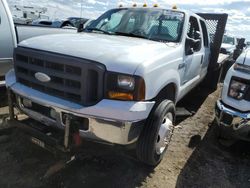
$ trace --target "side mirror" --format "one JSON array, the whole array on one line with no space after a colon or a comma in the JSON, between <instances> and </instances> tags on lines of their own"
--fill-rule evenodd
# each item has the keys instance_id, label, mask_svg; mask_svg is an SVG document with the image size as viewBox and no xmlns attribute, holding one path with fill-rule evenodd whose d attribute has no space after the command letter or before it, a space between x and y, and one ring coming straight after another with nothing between
<instances>
[{"instance_id":1,"label":"side mirror","mask_svg":"<svg viewBox=\"0 0 250 188\"><path fill-rule=\"evenodd\" d=\"M185 47L185 54L187 55L191 55L196 51L200 49L201 44L201 40L199 39L196 40L187 36L186 38Z\"/></svg>"},{"instance_id":2,"label":"side mirror","mask_svg":"<svg viewBox=\"0 0 250 188\"><path fill-rule=\"evenodd\" d=\"M194 51L198 51L201 47L201 39L199 39L195 40L194 44L195 42L194 47Z\"/></svg>"},{"instance_id":3,"label":"side mirror","mask_svg":"<svg viewBox=\"0 0 250 188\"><path fill-rule=\"evenodd\" d=\"M189 55L195 54L194 53L194 49L193 48L189 48L187 50L186 48L186 53L184 54Z\"/></svg>"},{"instance_id":4,"label":"side mirror","mask_svg":"<svg viewBox=\"0 0 250 188\"><path fill-rule=\"evenodd\" d=\"M185 54L188 55L192 55L194 53L193 44L193 39L187 36L186 38L185 45Z\"/></svg>"}]
</instances>

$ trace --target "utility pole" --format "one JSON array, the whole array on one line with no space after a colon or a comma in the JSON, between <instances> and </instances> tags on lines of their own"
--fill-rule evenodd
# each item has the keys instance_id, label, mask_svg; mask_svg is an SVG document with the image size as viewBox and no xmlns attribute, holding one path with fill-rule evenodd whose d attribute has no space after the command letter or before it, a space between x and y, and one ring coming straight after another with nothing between
<instances>
[{"instance_id":1,"label":"utility pole","mask_svg":"<svg viewBox=\"0 0 250 188\"><path fill-rule=\"evenodd\" d=\"M83 15L83 0L81 0L81 11L80 16L82 19Z\"/></svg>"}]
</instances>

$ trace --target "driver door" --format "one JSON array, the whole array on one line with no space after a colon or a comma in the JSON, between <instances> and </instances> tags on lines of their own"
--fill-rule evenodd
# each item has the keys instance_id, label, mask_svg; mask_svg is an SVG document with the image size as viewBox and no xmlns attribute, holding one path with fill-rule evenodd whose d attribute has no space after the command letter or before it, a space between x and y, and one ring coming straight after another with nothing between
<instances>
[{"instance_id":1,"label":"driver door","mask_svg":"<svg viewBox=\"0 0 250 188\"><path fill-rule=\"evenodd\" d=\"M182 81L182 85L196 78L198 79L200 75L202 67L202 64L204 60L204 47L203 49L202 44L201 40L202 40L200 32L201 32L201 29L198 21L197 18L191 16L189 21L189 25L188 29L187 36L190 40L186 39L185 50L184 62L185 70L184 77ZM196 41L195 43L193 42L191 43L187 41Z\"/></svg>"}]
</instances>

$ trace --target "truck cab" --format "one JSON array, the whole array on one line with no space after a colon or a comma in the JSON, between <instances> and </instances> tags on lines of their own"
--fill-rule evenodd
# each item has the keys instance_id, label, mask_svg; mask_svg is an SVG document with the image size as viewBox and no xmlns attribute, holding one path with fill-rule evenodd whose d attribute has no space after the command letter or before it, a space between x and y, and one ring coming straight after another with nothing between
<instances>
[{"instance_id":1,"label":"truck cab","mask_svg":"<svg viewBox=\"0 0 250 188\"><path fill-rule=\"evenodd\" d=\"M116 8L108 11L94 21L82 33L44 36L34 38L21 42L15 50L15 69L6 74L6 81L9 93L10 103L11 119L16 122L13 109L14 106L29 117L46 126L64 130L64 148L69 149L69 143L78 143L74 138L79 137L99 142L126 146L134 145L139 160L149 165L156 166L161 160L166 152L174 130L175 114L175 106L177 102L196 86L203 81L212 64L210 63L212 54L216 64L219 51L212 51L210 47L209 33L205 20L200 15L185 11L156 8ZM219 33L216 29L216 33L212 33L214 41L221 42L224 30ZM52 138L48 137L38 138L40 143L46 142ZM225 18L223 22L218 21L219 28L225 28ZM35 127L25 126L33 131Z\"/></svg>"},{"instance_id":2,"label":"truck cab","mask_svg":"<svg viewBox=\"0 0 250 188\"><path fill-rule=\"evenodd\" d=\"M0 34L1 32L0 41L0 87L4 85L5 84L4 79L5 74L13 67L13 52L17 45L17 41L15 31L13 20L7 4L6 1L0 1Z\"/></svg>"}]
</instances>

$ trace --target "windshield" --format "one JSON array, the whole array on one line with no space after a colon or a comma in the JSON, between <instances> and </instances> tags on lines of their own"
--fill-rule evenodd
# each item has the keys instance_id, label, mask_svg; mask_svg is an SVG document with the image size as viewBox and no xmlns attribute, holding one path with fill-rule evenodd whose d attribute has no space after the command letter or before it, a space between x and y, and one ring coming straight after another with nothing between
<instances>
[{"instance_id":1,"label":"windshield","mask_svg":"<svg viewBox=\"0 0 250 188\"><path fill-rule=\"evenodd\" d=\"M223 43L235 45L234 39L235 38L231 37L224 35L223 39Z\"/></svg>"},{"instance_id":2,"label":"windshield","mask_svg":"<svg viewBox=\"0 0 250 188\"><path fill-rule=\"evenodd\" d=\"M151 40L166 42L179 42L182 34L182 30L184 19L184 13L175 11L158 9L142 9L133 8L128 9L124 8L125 9L115 9L108 11L105 13L86 28L86 31L93 32L93 31L100 32L107 34L112 34L144 38Z\"/></svg>"}]
</instances>

